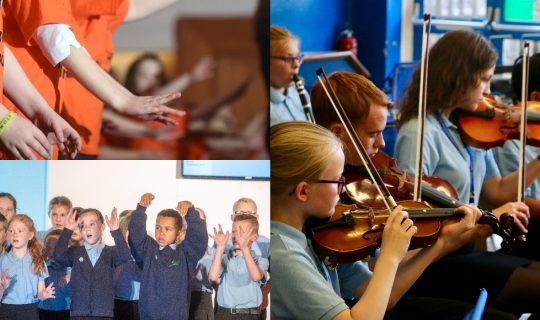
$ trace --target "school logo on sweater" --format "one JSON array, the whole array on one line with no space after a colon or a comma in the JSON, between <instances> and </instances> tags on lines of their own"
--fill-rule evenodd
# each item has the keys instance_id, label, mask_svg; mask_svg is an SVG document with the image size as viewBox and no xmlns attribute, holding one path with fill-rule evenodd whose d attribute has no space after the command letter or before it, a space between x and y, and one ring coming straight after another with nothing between
<instances>
[{"instance_id":1,"label":"school logo on sweater","mask_svg":"<svg viewBox=\"0 0 540 320\"><path fill-rule=\"evenodd\" d=\"M79 256L79 262L81 262L81 264L84 260L85 259L81 256L80 258Z\"/></svg>"}]
</instances>

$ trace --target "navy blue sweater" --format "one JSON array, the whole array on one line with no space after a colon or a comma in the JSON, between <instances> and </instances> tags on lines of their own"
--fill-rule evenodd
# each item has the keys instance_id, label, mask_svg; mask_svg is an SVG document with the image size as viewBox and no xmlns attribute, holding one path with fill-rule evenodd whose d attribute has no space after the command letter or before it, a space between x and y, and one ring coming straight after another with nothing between
<instances>
[{"instance_id":1,"label":"navy blue sweater","mask_svg":"<svg viewBox=\"0 0 540 320\"><path fill-rule=\"evenodd\" d=\"M172 320L177 319L181 320L188 319L190 289L189 286L192 275L199 259L204 255L208 240L206 222L201 219L197 211L191 206L186 216L187 227L185 239L174 250L168 246L160 251L158 243L146 233L146 224L147 216L145 212L146 208L137 204L137 209L133 212L129 227L129 241L133 256L143 271L142 275L139 302L139 312L141 319L150 320Z\"/></svg>"},{"instance_id":2,"label":"navy blue sweater","mask_svg":"<svg viewBox=\"0 0 540 320\"><path fill-rule=\"evenodd\" d=\"M116 246L105 246L94 266L92 264L84 246L75 246L68 248L68 243L73 231L65 228L62 232L54 253L54 258L57 262L66 267L72 267L71 280L71 316L113 317L114 313L114 284L113 275L115 266L128 261L131 259L130 252L126 242L119 230L111 231L111 235L113 236Z\"/></svg>"}]
</instances>

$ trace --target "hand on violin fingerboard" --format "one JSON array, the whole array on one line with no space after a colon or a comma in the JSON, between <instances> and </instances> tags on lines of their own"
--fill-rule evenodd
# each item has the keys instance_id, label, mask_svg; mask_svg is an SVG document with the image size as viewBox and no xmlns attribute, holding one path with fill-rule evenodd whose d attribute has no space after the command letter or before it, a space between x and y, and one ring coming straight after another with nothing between
<instances>
[{"instance_id":1,"label":"hand on violin fingerboard","mask_svg":"<svg viewBox=\"0 0 540 320\"><path fill-rule=\"evenodd\" d=\"M176 209L182 217L185 217L188 211L193 205L190 201L185 200L183 201L178 202Z\"/></svg>"},{"instance_id":2,"label":"hand on violin fingerboard","mask_svg":"<svg viewBox=\"0 0 540 320\"><path fill-rule=\"evenodd\" d=\"M152 201L153 201L155 197L154 196L152 193L146 193L141 196L141 199L139 203L141 206L146 207L150 206Z\"/></svg>"}]
</instances>

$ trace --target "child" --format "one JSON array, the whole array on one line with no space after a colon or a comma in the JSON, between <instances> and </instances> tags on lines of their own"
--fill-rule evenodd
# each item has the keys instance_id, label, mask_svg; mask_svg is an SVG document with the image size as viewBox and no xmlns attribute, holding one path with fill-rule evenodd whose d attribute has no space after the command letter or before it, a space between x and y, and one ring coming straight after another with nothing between
<instances>
[{"instance_id":1,"label":"child","mask_svg":"<svg viewBox=\"0 0 540 320\"><path fill-rule=\"evenodd\" d=\"M219 284L217 299L218 308L216 314L216 319L228 319L232 318L251 319L259 319L261 312L259 308L262 302L262 292L260 286L269 265L268 260L252 253L251 247L258 237L258 229L259 225L256 217L248 214L241 214L234 217L233 226L233 248L226 250L226 246L229 238L229 232L224 234L220 224L218 233L214 228L215 235L211 236L217 244L216 252L213 259L209 274L209 279L216 284ZM235 314L239 316L231 316Z\"/></svg>"},{"instance_id":2,"label":"child","mask_svg":"<svg viewBox=\"0 0 540 320\"><path fill-rule=\"evenodd\" d=\"M102 243L101 235L104 229L104 220L101 212L95 209L86 209L82 211L79 219L75 220L75 213L72 209L67 218L64 230L62 232L54 253L54 259L63 266L72 268L71 282L72 290L71 319L91 317L101 317L105 319L112 319L114 306L114 283L113 279L114 267L130 260L129 249L119 229L117 214L114 207L110 219L106 216L105 220L110 229L115 242L116 246L107 246ZM75 246L68 248L68 242L71 237L73 230L78 224L84 241L84 246Z\"/></svg>"},{"instance_id":3,"label":"child","mask_svg":"<svg viewBox=\"0 0 540 320\"><path fill-rule=\"evenodd\" d=\"M156 220L155 235L156 241L146 234L146 209L151 203L154 198L153 194L147 193L142 196L136 209L132 214L132 219L129 224L129 241L133 255L138 265L142 267L143 271L140 294L139 311L141 319L187 319L189 307L189 283L198 261L203 256L207 242L206 222L203 214L192 206L186 214L186 221L188 225L184 241L177 245L176 240L181 236L182 224L182 218L178 212L180 208L180 202L176 210L170 209L165 209L159 212Z\"/></svg>"},{"instance_id":4,"label":"child","mask_svg":"<svg viewBox=\"0 0 540 320\"><path fill-rule=\"evenodd\" d=\"M115 299L114 318L119 320L126 319L139 320L138 304L140 288L140 284L142 271L136 264L133 258L131 260L116 267L114 276L115 282ZM119 227L125 240L127 241L129 233L128 226L131 219L132 210L124 210L120 215L120 220Z\"/></svg>"},{"instance_id":5,"label":"child","mask_svg":"<svg viewBox=\"0 0 540 320\"><path fill-rule=\"evenodd\" d=\"M55 298L42 301L39 304L39 316L41 320L69 319L70 313L70 297L71 287L69 283L70 279L71 269L61 266L52 258L62 230L55 229L46 234L44 241L44 245L43 256L48 269L49 275L45 280L45 285L53 284L55 291Z\"/></svg>"},{"instance_id":6,"label":"child","mask_svg":"<svg viewBox=\"0 0 540 320\"><path fill-rule=\"evenodd\" d=\"M64 196L56 196L50 200L49 205L48 215L51 222L51 228L45 231L39 231L38 236L39 240L43 242L45 235L54 230L62 230L64 227L65 220L68 213L72 207L72 204L70 199Z\"/></svg>"},{"instance_id":7,"label":"child","mask_svg":"<svg viewBox=\"0 0 540 320\"><path fill-rule=\"evenodd\" d=\"M36 236L36 232L33 221L27 215L19 214L13 217L8 226L8 238L12 246L11 250L0 258L0 268L3 272L2 287L3 291L2 304L0 311L0 319L38 320L38 314L37 301L56 297L52 282L47 288L44 280L47 275L47 268L44 262L41 245ZM6 281L8 277L11 281Z\"/></svg>"},{"instance_id":8,"label":"child","mask_svg":"<svg viewBox=\"0 0 540 320\"><path fill-rule=\"evenodd\" d=\"M16 214L17 206L17 202L15 197L9 193L4 192L0 192L0 214L4 216L7 219L8 223L15 214Z\"/></svg>"}]
</instances>

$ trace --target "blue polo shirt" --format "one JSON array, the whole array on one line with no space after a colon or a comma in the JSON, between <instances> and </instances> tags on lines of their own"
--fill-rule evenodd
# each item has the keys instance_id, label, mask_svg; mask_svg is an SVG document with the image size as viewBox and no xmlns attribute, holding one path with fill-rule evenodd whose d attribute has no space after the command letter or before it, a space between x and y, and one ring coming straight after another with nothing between
<instances>
[{"instance_id":1,"label":"blue polo shirt","mask_svg":"<svg viewBox=\"0 0 540 320\"><path fill-rule=\"evenodd\" d=\"M492 150L494 157L502 175L505 176L519 169L519 159L520 151L519 140L507 140L502 147L494 148ZM540 199L540 176L533 181L530 187L526 190L525 194L530 197ZM530 161L535 160L540 153L540 148L528 145L527 146L525 152L525 163L529 163Z\"/></svg>"},{"instance_id":2,"label":"blue polo shirt","mask_svg":"<svg viewBox=\"0 0 540 320\"><path fill-rule=\"evenodd\" d=\"M219 286L217 296L217 302L219 306L227 308L251 308L258 307L262 302L261 281L252 281L245 261L244 256L237 255L232 248L224 252L222 259L222 277ZM268 259L259 256L252 252L252 256L259 268L266 274L269 264Z\"/></svg>"},{"instance_id":3,"label":"blue polo shirt","mask_svg":"<svg viewBox=\"0 0 540 320\"><path fill-rule=\"evenodd\" d=\"M215 251L215 247L208 246L206 251L203 257L199 261L197 267L195 276L191 279L191 291L200 291L208 293L213 293L213 287L212 283L209 279L208 276L210 268Z\"/></svg>"},{"instance_id":4,"label":"blue polo shirt","mask_svg":"<svg viewBox=\"0 0 540 320\"><path fill-rule=\"evenodd\" d=\"M365 263L359 262L343 265L330 271L314 252L310 242L302 232L288 225L275 221L271 221L271 230L272 279L277 285L272 286L271 299L271 307L272 319L331 319L348 308L342 297L352 297L354 290L371 277L371 273Z\"/></svg>"},{"instance_id":5,"label":"blue polo shirt","mask_svg":"<svg viewBox=\"0 0 540 320\"><path fill-rule=\"evenodd\" d=\"M426 119L424 136L423 159L423 173L429 176L439 177L446 180L454 186L461 202L469 203L471 184L471 179L469 167L470 158L463 142L460 137L457 127L442 115L443 124L447 127L457 146L457 149L443 130L440 123L434 115L428 115ZM415 118L402 125L399 131L395 147L395 155L398 166L407 172L414 174L416 157L416 151L417 119ZM485 150L469 147L472 155L473 161L475 205L478 204L483 182L492 177L500 174L491 150Z\"/></svg>"},{"instance_id":6,"label":"blue polo shirt","mask_svg":"<svg viewBox=\"0 0 540 320\"><path fill-rule=\"evenodd\" d=\"M291 121L307 121L299 95L294 85L293 85L285 90L285 95L281 93L277 90L271 87L270 88L270 124L271 126L279 123Z\"/></svg>"},{"instance_id":7,"label":"blue polo shirt","mask_svg":"<svg viewBox=\"0 0 540 320\"><path fill-rule=\"evenodd\" d=\"M9 286L5 291L2 299L2 303L9 304L27 304L34 303L39 301L37 297L38 291L38 283L47 277L47 272L43 272L39 275L37 275L33 272L34 266L32 259L28 251L25 256L20 259L15 256L12 251L0 256L0 270L8 269L11 280Z\"/></svg>"},{"instance_id":8,"label":"blue polo shirt","mask_svg":"<svg viewBox=\"0 0 540 320\"><path fill-rule=\"evenodd\" d=\"M105 246L102 242L93 247L89 245L86 243L84 243L84 246L89 257L91 262L92 266L96 266L95 265L100 256L102 251Z\"/></svg>"}]
</instances>

